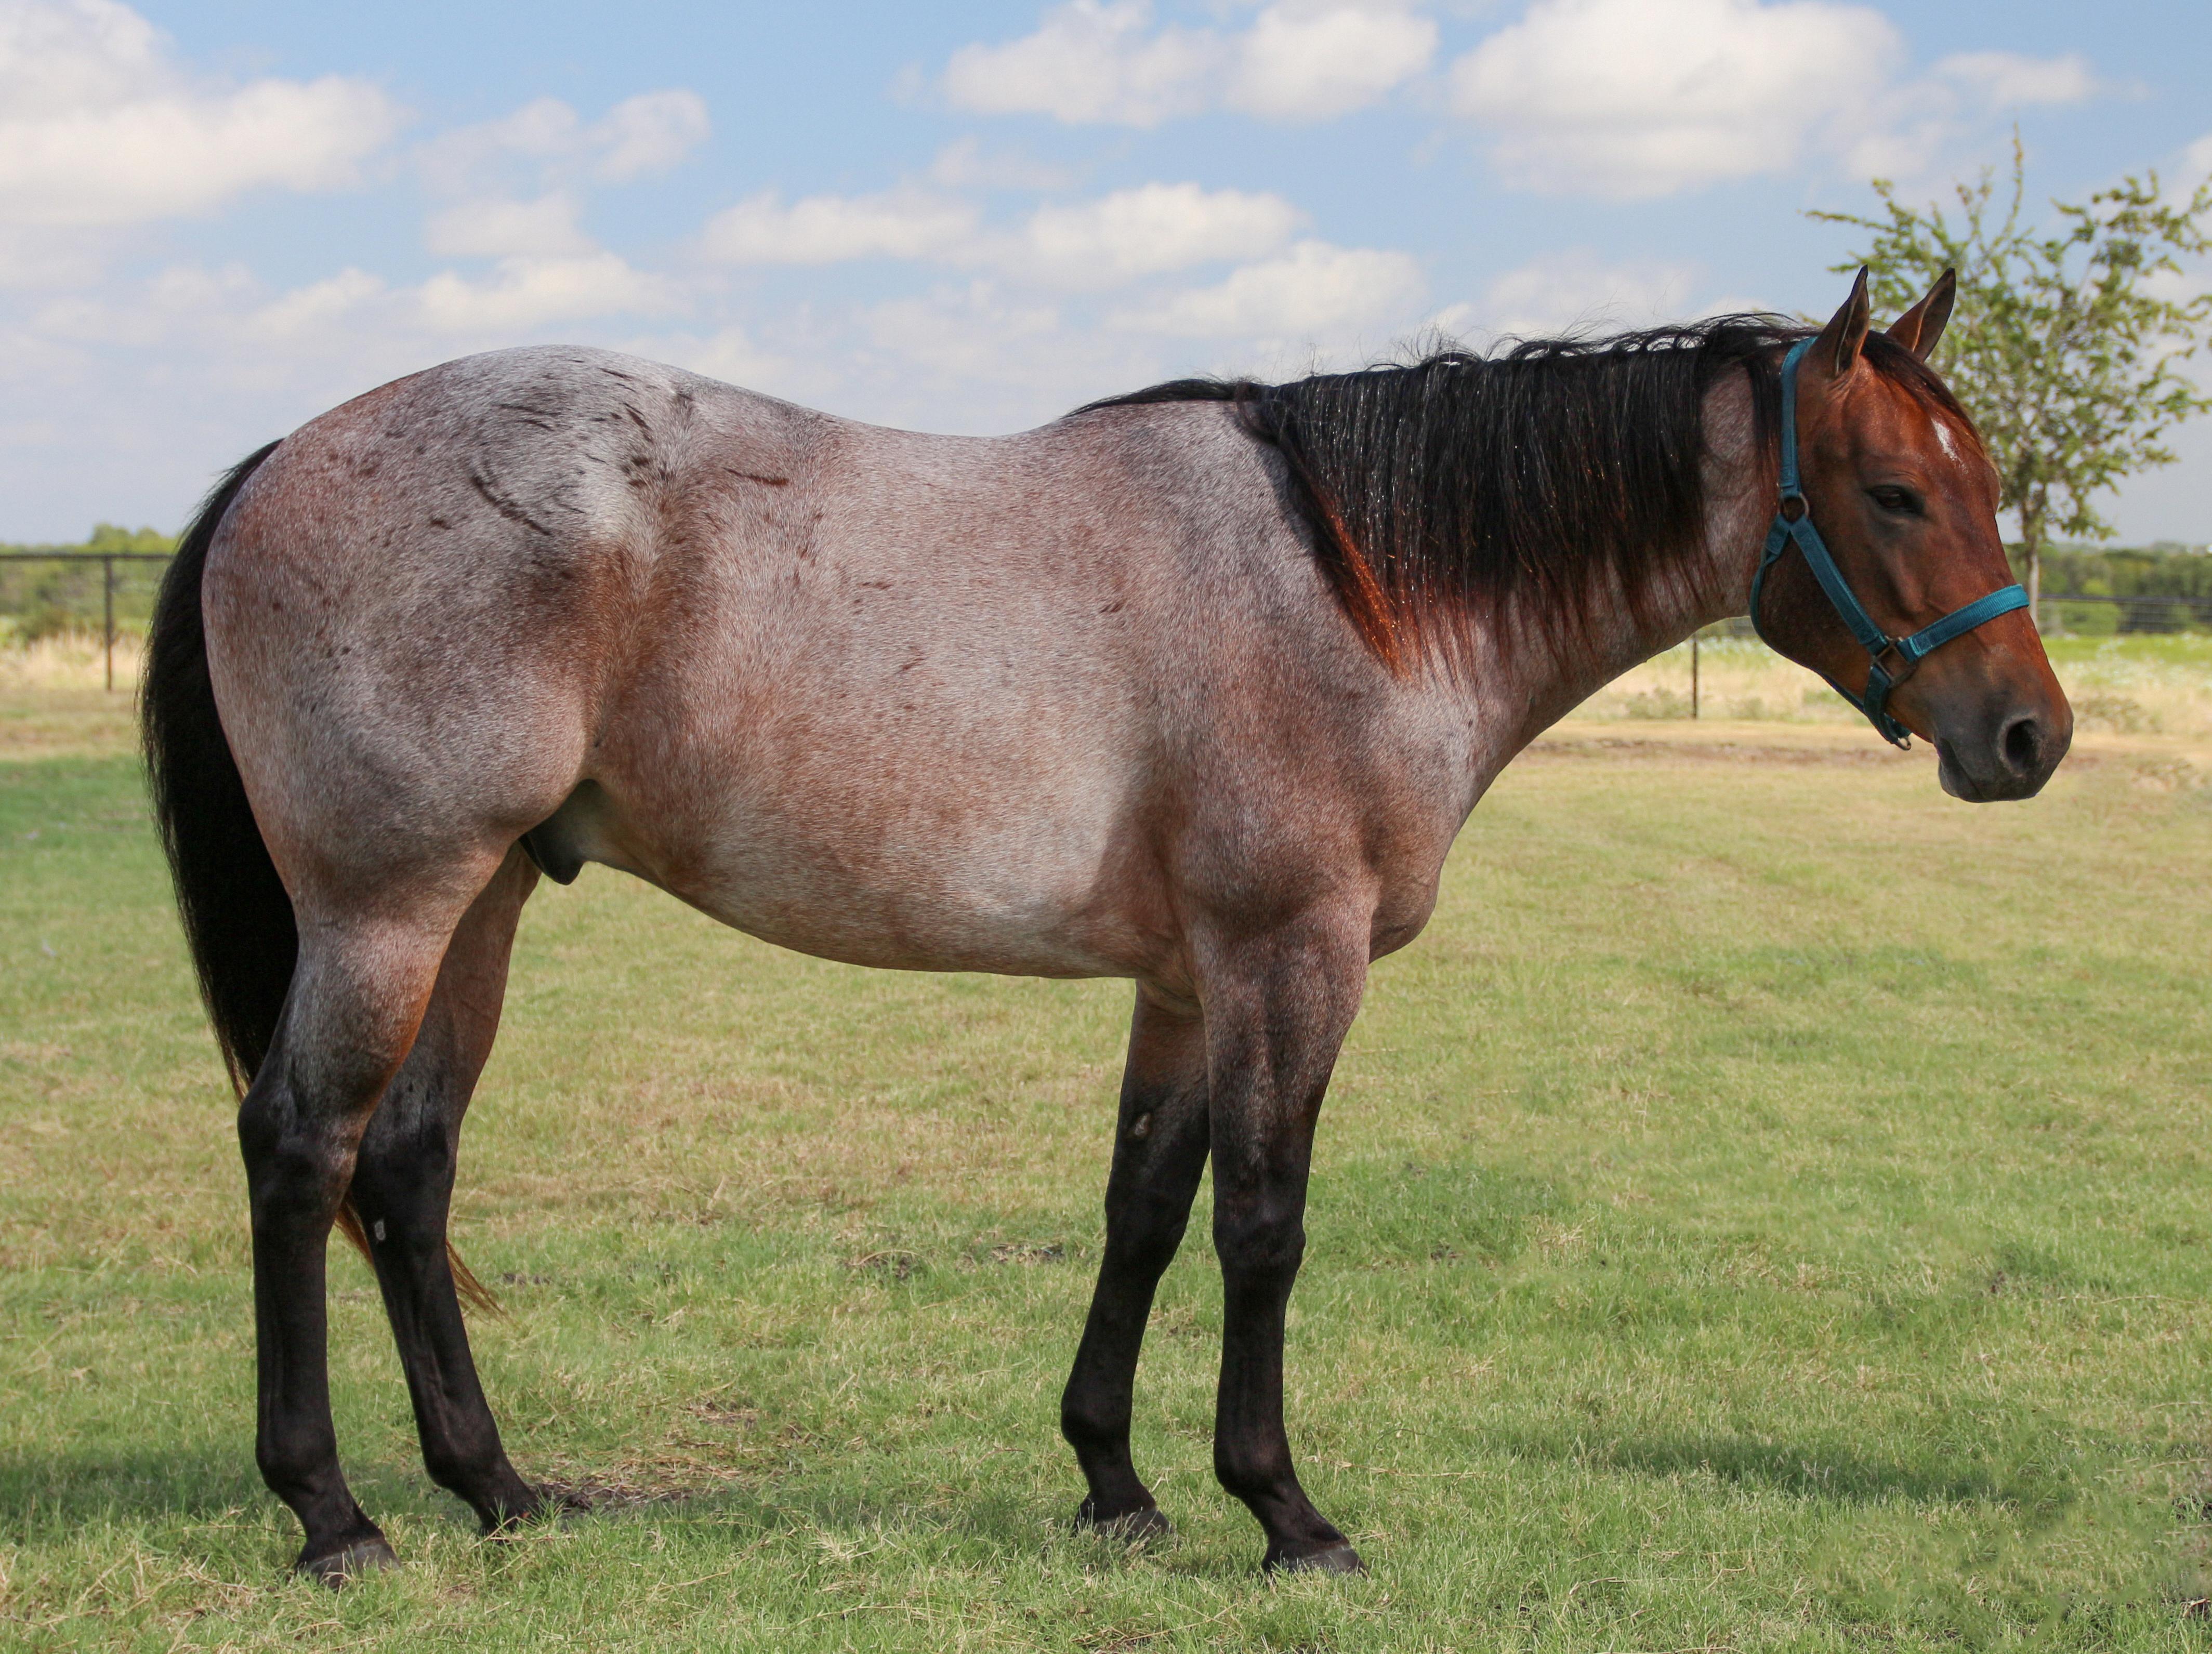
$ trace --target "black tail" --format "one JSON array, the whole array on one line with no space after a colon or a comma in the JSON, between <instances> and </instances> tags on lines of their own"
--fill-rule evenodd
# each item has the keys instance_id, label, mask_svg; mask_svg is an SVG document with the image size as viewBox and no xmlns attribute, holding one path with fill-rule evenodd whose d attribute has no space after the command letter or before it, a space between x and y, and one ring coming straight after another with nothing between
<instances>
[{"instance_id":1,"label":"black tail","mask_svg":"<svg viewBox=\"0 0 2212 1654\"><path fill-rule=\"evenodd\" d=\"M272 442L236 465L209 495L182 539L162 583L149 630L141 702L142 729L154 808L202 995L235 1089L242 1097L270 1050L297 961L297 934L293 907L260 834L220 719L209 674L202 607L202 582L206 557L223 517L248 478L279 445ZM448 1244L447 1256L459 1295L475 1307L498 1313L497 1302ZM367 1257L369 1245L349 1200L337 1215L337 1227Z\"/></svg>"},{"instance_id":2,"label":"black tail","mask_svg":"<svg viewBox=\"0 0 2212 1654\"><path fill-rule=\"evenodd\" d=\"M150 624L141 700L142 728L154 809L201 991L235 1089L243 1094L270 1048L296 962L297 938L293 910L255 821L216 710L207 662L201 590L206 557L223 516L249 477L278 445L273 442L238 463L211 492L187 530L164 579Z\"/></svg>"}]
</instances>

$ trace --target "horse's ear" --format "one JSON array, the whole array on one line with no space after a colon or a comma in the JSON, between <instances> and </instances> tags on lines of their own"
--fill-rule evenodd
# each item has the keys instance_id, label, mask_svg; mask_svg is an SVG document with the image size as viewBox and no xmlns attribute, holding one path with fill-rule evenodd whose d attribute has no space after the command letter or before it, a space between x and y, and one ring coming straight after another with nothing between
<instances>
[{"instance_id":1,"label":"horse's ear","mask_svg":"<svg viewBox=\"0 0 2212 1654\"><path fill-rule=\"evenodd\" d=\"M1868 269L1861 266L1849 297L1821 331L1810 354L1814 364L1839 379L1850 373L1856 364L1871 323Z\"/></svg>"},{"instance_id":2,"label":"horse's ear","mask_svg":"<svg viewBox=\"0 0 2212 1654\"><path fill-rule=\"evenodd\" d=\"M1923 298L1907 311L1887 330L1887 336L1923 360L1928 359L1943 333L1955 301L1956 270L1947 269Z\"/></svg>"}]
</instances>

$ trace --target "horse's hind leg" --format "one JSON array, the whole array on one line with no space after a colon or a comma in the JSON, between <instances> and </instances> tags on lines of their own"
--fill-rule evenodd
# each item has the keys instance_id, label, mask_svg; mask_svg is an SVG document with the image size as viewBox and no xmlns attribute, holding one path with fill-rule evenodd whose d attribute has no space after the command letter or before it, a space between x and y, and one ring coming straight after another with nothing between
<instances>
[{"instance_id":1,"label":"horse's hind leg","mask_svg":"<svg viewBox=\"0 0 2212 1654\"><path fill-rule=\"evenodd\" d=\"M1091 1308L1062 1403L1062 1431L1078 1456L1090 1489L1077 1514L1079 1524L1114 1527L1133 1536L1164 1530L1169 1525L1132 1463L1130 1434L1134 1374L1156 1287L1179 1246L1207 1153L1208 1132L1206 1045L1202 1023L1164 1009L1140 990L1134 1014L1108 1191L1106 1245Z\"/></svg>"},{"instance_id":2,"label":"horse's hind leg","mask_svg":"<svg viewBox=\"0 0 2212 1654\"><path fill-rule=\"evenodd\" d=\"M240 1106L238 1126L251 1199L258 1350L257 1459L266 1483L297 1515L306 1533L296 1568L331 1582L393 1560L381 1532L353 1500L339 1465L329 1403L325 1256L330 1229L354 1175L357 1147L379 1099L406 1057L437 976L456 911L434 896L415 904L394 900L371 914L319 918L301 925L299 958L275 1039Z\"/></svg>"},{"instance_id":3,"label":"horse's hind leg","mask_svg":"<svg viewBox=\"0 0 2212 1654\"><path fill-rule=\"evenodd\" d=\"M518 849L507 859L455 930L411 1051L372 1118L360 1147L350 1195L399 1349L426 1466L434 1481L471 1506L488 1533L538 1512L543 1501L510 1464L476 1372L447 1249L447 1225L462 1119L496 1033L514 935L521 906L537 881L537 871Z\"/></svg>"}]
</instances>

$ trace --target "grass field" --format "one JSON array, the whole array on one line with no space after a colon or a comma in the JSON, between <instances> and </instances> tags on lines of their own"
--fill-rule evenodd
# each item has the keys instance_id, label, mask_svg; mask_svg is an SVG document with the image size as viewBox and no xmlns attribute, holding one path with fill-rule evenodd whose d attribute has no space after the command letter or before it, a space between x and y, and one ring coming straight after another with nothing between
<instances>
[{"instance_id":1,"label":"grass field","mask_svg":"<svg viewBox=\"0 0 2212 1654\"><path fill-rule=\"evenodd\" d=\"M523 1470L597 1490L597 1512L493 1546L422 1475L392 1347L364 1265L334 1263L333 1384L348 1469L408 1565L334 1596L283 1577L297 1536L252 1469L250 1287L230 1102L193 997L114 701L54 688L0 695L0 1639L11 1648L1171 1650L2197 1648L2209 1643L2212 1205L2205 1124L2212 1085L2212 746L2176 729L2094 733L2039 802L1972 809L1938 794L1931 765L1839 724L1577 722L1511 769L1464 833L1429 934L1377 970L1323 1120L1308 1262L1291 1321L1291 1423L1310 1488L1370 1560L1366 1580L1263 1580L1257 1527L1212 1484L1208 1441L1220 1294L1200 1221L1166 1283L1139 1381L1138 1450L1181 1534L1134 1553L1068 1530L1080 1484L1054 1426L1092 1272L1127 987L869 974L769 951L601 869L532 902L504 1032L466 1140L457 1239L510 1312L476 1330L487 1383Z\"/></svg>"}]
</instances>

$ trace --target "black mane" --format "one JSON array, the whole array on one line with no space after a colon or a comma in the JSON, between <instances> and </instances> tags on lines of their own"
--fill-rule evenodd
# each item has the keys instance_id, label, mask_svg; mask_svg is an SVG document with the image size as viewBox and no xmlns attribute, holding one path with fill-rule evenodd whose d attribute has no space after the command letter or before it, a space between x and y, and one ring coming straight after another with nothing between
<instances>
[{"instance_id":1,"label":"black mane","mask_svg":"<svg viewBox=\"0 0 2212 1654\"><path fill-rule=\"evenodd\" d=\"M1744 368L1753 385L1756 441L1771 453L1778 421L1779 350L1808 330L1775 316L1736 315L1601 337L1528 341L1488 357L1447 348L1409 363L1269 385L1244 380L1182 379L1090 404L1086 409L1196 401L1235 403L1254 433L1281 451L1328 577L1369 642L1393 664L1470 610L1514 606L1556 640L1583 631L1601 594L1614 585L1639 614L1660 577L1691 560L1704 530L1702 401L1724 373ZM1869 359L1898 378L1909 354L1877 334L1869 340Z\"/></svg>"}]
</instances>

